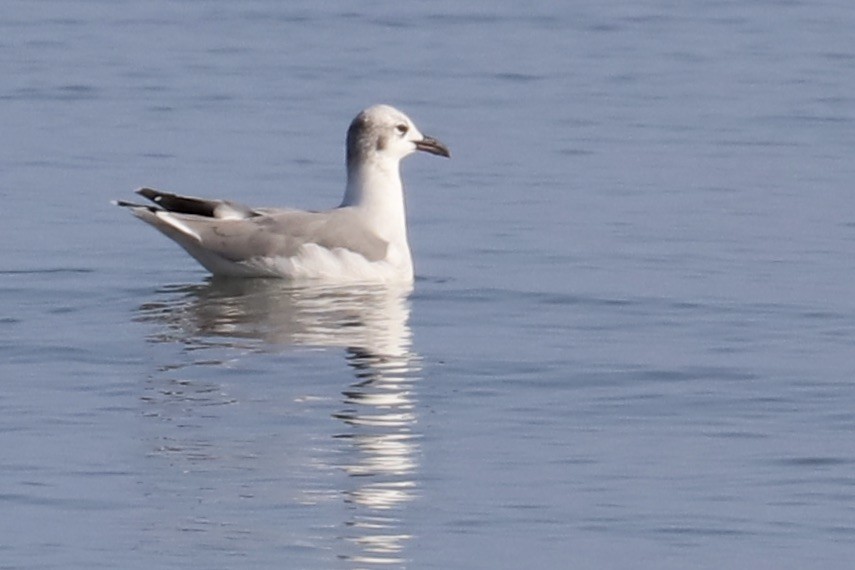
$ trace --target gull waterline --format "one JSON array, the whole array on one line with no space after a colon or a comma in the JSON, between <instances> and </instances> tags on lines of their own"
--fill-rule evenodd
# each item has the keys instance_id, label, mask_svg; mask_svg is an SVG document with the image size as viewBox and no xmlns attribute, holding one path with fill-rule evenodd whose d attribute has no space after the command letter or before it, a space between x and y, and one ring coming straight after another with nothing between
<instances>
[{"instance_id":1,"label":"gull waterline","mask_svg":"<svg viewBox=\"0 0 855 570\"><path fill-rule=\"evenodd\" d=\"M153 226L177 243L214 275L238 277L278 277L296 281L311 280L334 281L413 282L413 264L407 236L406 215L399 161L418 150L446 157L450 156L448 148L436 139L423 135L405 114L387 105L377 105L364 110L352 121L348 130L346 144L347 180L343 201L337 208L319 212L290 209L254 208L230 201L186 197L142 187L137 193L154 202L155 206L118 201L114 204L129 208L134 215Z\"/></svg>"}]
</instances>

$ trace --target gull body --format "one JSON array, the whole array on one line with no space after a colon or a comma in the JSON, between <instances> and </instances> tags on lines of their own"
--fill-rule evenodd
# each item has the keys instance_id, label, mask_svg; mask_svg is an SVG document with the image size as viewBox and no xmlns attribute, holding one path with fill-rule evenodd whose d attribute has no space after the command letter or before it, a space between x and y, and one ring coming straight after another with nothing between
<instances>
[{"instance_id":1,"label":"gull body","mask_svg":"<svg viewBox=\"0 0 855 570\"><path fill-rule=\"evenodd\" d=\"M273 208L253 208L235 202L182 196L142 187L137 193L154 202L154 206L120 201L116 202L175 241L203 266L215 275L237 277L278 277L296 281L313 280L335 281L408 282L413 281L413 265L407 234L404 192L400 172L400 160L418 150L448 157L450 152L442 143L421 133L405 114L387 105L377 105L364 110L353 120L348 130L346 147L347 181L343 200L337 208L320 212Z\"/></svg>"}]
</instances>

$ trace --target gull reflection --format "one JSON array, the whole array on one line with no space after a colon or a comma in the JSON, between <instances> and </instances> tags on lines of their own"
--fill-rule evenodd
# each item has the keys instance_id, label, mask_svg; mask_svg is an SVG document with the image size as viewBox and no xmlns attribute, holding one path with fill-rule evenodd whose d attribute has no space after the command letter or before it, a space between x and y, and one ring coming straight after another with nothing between
<instances>
[{"instance_id":1,"label":"gull reflection","mask_svg":"<svg viewBox=\"0 0 855 570\"><path fill-rule=\"evenodd\" d=\"M360 551L349 556L359 564L378 564L404 561L398 557L411 535L399 531L400 523L395 514L397 508L413 499L415 495L414 475L418 467L416 453L418 448L417 437L413 430L416 419L413 384L417 370L412 354L407 351L383 355L351 348L347 358L358 379L344 394L346 408L334 415L353 429L340 437L352 441L353 458L343 466L354 484L346 492L346 500L352 507L352 517L348 524L352 532L346 539Z\"/></svg>"},{"instance_id":2,"label":"gull reflection","mask_svg":"<svg viewBox=\"0 0 855 570\"><path fill-rule=\"evenodd\" d=\"M340 488L333 490L343 496L345 515L335 549L339 559L356 568L405 564L404 550L412 535L404 529L403 508L415 498L419 454L415 387L419 376L418 358L412 351L412 340L408 322L410 289L381 286L295 288L273 280L229 280L167 289L158 301L146 303L138 310L138 320L158 324L151 340L157 343L178 343L191 352L211 347L239 349L242 354L277 351L289 346L342 347L351 376L342 392L343 400L332 416L342 422L342 430L334 436L334 441L346 442L333 466L347 474Z\"/></svg>"}]
</instances>

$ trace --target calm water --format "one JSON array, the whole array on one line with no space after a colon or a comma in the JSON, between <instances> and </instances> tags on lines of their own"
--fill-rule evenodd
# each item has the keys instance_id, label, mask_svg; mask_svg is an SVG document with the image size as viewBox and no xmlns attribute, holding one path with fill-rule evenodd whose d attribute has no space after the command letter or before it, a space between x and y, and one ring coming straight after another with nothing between
<instances>
[{"instance_id":1,"label":"calm water","mask_svg":"<svg viewBox=\"0 0 855 570\"><path fill-rule=\"evenodd\" d=\"M0 190L3 217L0 265L0 569L327 568L850 568L855 554L855 160L855 7L846 2L755 1L745 2L495 2L367 3L8 1L0 16ZM344 130L356 111L375 102L395 103L453 149L453 161L416 156L404 166L418 279L413 292L369 288L294 290L276 282L216 283L165 238L108 203L142 185L263 205L332 206L342 195Z\"/></svg>"}]
</instances>

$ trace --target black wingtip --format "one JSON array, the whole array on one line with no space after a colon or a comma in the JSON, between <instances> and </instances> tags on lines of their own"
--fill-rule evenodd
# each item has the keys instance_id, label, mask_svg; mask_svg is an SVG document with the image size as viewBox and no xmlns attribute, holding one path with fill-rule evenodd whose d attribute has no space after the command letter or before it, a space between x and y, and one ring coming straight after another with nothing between
<instances>
[{"instance_id":1,"label":"black wingtip","mask_svg":"<svg viewBox=\"0 0 855 570\"><path fill-rule=\"evenodd\" d=\"M136 189L136 193L150 200L155 201L162 193L156 190L144 187L137 190Z\"/></svg>"},{"instance_id":2,"label":"black wingtip","mask_svg":"<svg viewBox=\"0 0 855 570\"><path fill-rule=\"evenodd\" d=\"M158 211L158 208L149 205L130 202L122 200L112 200L111 203L116 206L129 208L133 209L142 208L146 209L152 212Z\"/></svg>"}]
</instances>

